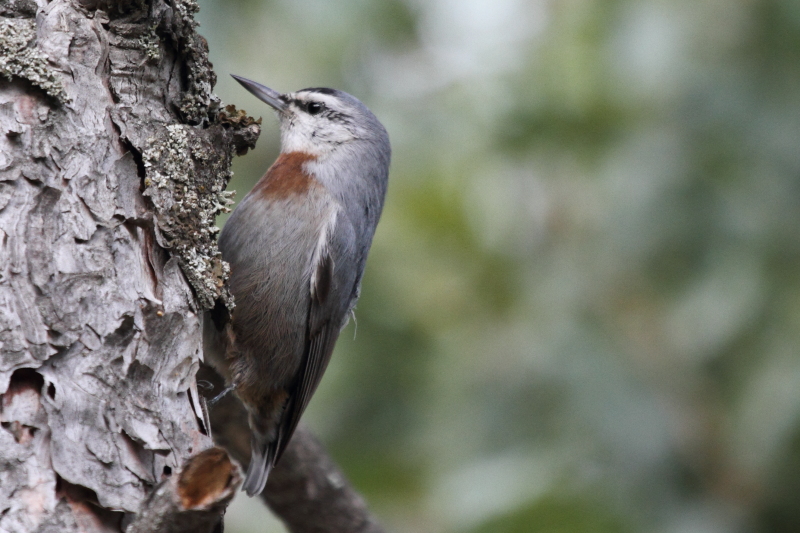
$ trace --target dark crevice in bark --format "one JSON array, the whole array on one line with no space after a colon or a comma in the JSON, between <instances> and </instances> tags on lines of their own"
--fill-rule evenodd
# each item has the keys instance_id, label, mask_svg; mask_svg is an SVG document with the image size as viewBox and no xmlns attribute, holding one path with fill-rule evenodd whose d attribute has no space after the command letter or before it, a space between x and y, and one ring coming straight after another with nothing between
<instances>
[{"instance_id":1,"label":"dark crevice in bark","mask_svg":"<svg viewBox=\"0 0 800 533\"><path fill-rule=\"evenodd\" d=\"M72 508L77 509L79 514L84 521L95 520L107 528L111 529L120 530L126 513L112 511L101 506L99 503L96 492L86 487L76 484L71 483L57 475L55 487L57 498L62 499L68 502Z\"/></svg>"},{"instance_id":2,"label":"dark crevice in bark","mask_svg":"<svg viewBox=\"0 0 800 533\"><path fill-rule=\"evenodd\" d=\"M129 345L133 340L136 332L135 327L134 316L124 316L122 321L117 329L113 332L105 337L105 341L108 345L116 348L121 351Z\"/></svg>"},{"instance_id":3,"label":"dark crevice in bark","mask_svg":"<svg viewBox=\"0 0 800 533\"><path fill-rule=\"evenodd\" d=\"M8 388L4 395L7 402L15 395L20 393L25 390L32 390L40 394L44 384L44 378L36 369L30 368L21 368L14 371L11 377Z\"/></svg>"},{"instance_id":4,"label":"dark crevice in bark","mask_svg":"<svg viewBox=\"0 0 800 533\"><path fill-rule=\"evenodd\" d=\"M35 18L37 7L35 0L4 0L3 4L0 4L0 16L11 18Z\"/></svg>"}]
</instances>

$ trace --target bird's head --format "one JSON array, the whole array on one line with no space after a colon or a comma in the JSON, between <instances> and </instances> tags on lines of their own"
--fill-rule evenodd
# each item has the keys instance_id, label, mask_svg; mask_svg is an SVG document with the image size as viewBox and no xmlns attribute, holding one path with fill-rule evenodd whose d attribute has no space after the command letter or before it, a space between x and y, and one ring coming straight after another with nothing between
<instances>
[{"instance_id":1,"label":"bird's head","mask_svg":"<svg viewBox=\"0 0 800 533\"><path fill-rule=\"evenodd\" d=\"M307 88L295 92L283 94L258 83L238 76L232 76L250 92L276 110L281 124L281 151L285 153L294 152L303 152L318 158L323 158L343 147L357 143L376 144L389 143L386 131L370 110L356 98L342 91L326 88Z\"/></svg>"}]
</instances>

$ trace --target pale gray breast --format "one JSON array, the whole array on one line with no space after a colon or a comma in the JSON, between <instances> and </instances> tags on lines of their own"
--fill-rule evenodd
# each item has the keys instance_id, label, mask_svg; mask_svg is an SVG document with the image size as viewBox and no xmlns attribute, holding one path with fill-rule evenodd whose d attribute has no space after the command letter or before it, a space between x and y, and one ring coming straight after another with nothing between
<instances>
[{"instance_id":1,"label":"pale gray breast","mask_svg":"<svg viewBox=\"0 0 800 533\"><path fill-rule=\"evenodd\" d=\"M267 200L255 190L243 200L232 215L220 236L219 244L224 259L231 264L230 287L236 302L233 319L238 346L277 383L288 383L295 375L303 353L308 315L311 262L320 234L334 206L333 200L324 188L318 185L310 188L302 198L292 195Z\"/></svg>"}]
</instances>

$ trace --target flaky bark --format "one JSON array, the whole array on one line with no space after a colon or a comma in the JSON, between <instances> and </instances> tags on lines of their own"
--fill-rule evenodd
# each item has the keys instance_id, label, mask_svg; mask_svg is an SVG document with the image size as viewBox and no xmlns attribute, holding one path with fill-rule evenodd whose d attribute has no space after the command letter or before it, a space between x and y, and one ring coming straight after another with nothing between
<instances>
[{"instance_id":1,"label":"flaky bark","mask_svg":"<svg viewBox=\"0 0 800 533\"><path fill-rule=\"evenodd\" d=\"M227 267L217 252L214 218L229 202L224 190L230 176L231 157L253 146L260 130L258 123L232 107L222 108L212 92L214 80L204 40L195 33L194 0L0 0L0 532L143 531L219 531L223 512L241 482L240 469L223 448L213 448L195 379L202 357L200 318L205 309L234 304L225 286ZM293 532L380 532L380 528L316 440L301 430L273 475L264 497ZM249 433L241 406L232 394L224 400L238 415L220 426L221 438L236 460L247 461Z\"/></svg>"},{"instance_id":2,"label":"flaky bark","mask_svg":"<svg viewBox=\"0 0 800 533\"><path fill-rule=\"evenodd\" d=\"M114 1L17 1L0 3L0 416L0 531L120 531L153 500L154 488L183 472L189 458L212 445L200 422L194 376L202 355L199 314L217 301L231 304L223 284L226 272L216 249L213 216L225 206L231 156L254 144L259 126L233 110L221 110L211 91L213 80L203 41L194 31L192 0ZM227 494L208 508L219 516Z\"/></svg>"}]
</instances>

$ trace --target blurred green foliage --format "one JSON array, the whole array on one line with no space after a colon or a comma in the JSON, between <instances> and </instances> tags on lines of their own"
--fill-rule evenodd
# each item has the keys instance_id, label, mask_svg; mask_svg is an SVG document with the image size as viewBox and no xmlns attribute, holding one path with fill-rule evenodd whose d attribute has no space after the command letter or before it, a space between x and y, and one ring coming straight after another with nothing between
<instances>
[{"instance_id":1,"label":"blurred green foliage","mask_svg":"<svg viewBox=\"0 0 800 533\"><path fill-rule=\"evenodd\" d=\"M306 416L348 474L392 531L495 532L800 532L800 148L800 4L793 0L427 0L272 0L202 0L200 19L220 81L217 91L222 99L266 118L258 149L235 163L235 187L243 195L277 155L279 132L267 109L229 79L236 72L285 92L311 86L335 86L361 98L387 125L394 147L390 192L367 269L356 323L344 331L329 371ZM261 531L237 518L230 531Z\"/></svg>"},{"instance_id":2,"label":"blurred green foliage","mask_svg":"<svg viewBox=\"0 0 800 533\"><path fill-rule=\"evenodd\" d=\"M528 507L490 520L476 529L473 533L626 533L631 530L617 518L611 515L607 510L595 505L585 503L576 498L560 499L553 497L546 497L538 500Z\"/></svg>"}]
</instances>

